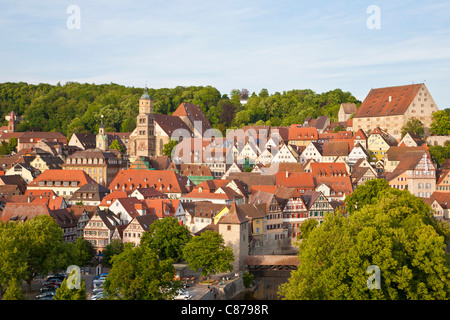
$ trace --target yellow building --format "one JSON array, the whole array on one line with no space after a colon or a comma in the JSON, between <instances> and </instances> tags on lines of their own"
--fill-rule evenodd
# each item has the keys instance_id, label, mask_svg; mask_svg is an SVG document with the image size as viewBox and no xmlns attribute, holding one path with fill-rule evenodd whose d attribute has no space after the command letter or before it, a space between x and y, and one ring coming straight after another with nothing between
<instances>
[{"instance_id":1,"label":"yellow building","mask_svg":"<svg viewBox=\"0 0 450 320\"><path fill-rule=\"evenodd\" d=\"M396 145L396 141L392 139L389 135L378 127L376 127L369 136L367 143L367 147L369 155L369 159L372 164L380 160L383 160L386 154L390 147Z\"/></svg>"}]
</instances>

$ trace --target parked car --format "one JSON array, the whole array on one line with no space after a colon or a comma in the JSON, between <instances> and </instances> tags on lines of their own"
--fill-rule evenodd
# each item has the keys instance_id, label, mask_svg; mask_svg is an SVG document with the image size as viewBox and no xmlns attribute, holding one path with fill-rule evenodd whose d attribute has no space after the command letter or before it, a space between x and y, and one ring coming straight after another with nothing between
<instances>
[{"instance_id":1,"label":"parked car","mask_svg":"<svg viewBox=\"0 0 450 320\"><path fill-rule=\"evenodd\" d=\"M41 295L42 293L56 291L57 288L55 287L56 288L50 287L42 287L40 290Z\"/></svg>"},{"instance_id":2,"label":"parked car","mask_svg":"<svg viewBox=\"0 0 450 320\"><path fill-rule=\"evenodd\" d=\"M55 291L48 291L50 292L45 292L40 294L36 296L36 299L41 299L45 297L53 297L55 295Z\"/></svg>"},{"instance_id":3,"label":"parked car","mask_svg":"<svg viewBox=\"0 0 450 320\"><path fill-rule=\"evenodd\" d=\"M41 284L48 284L52 283L61 284L62 282L63 281L57 278L51 278L46 280Z\"/></svg>"},{"instance_id":4,"label":"parked car","mask_svg":"<svg viewBox=\"0 0 450 320\"><path fill-rule=\"evenodd\" d=\"M176 300L190 300L192 297L189 291L185 290L186 289L181 289L178 291L178 295L173 299Z\"/></svg>"},{"instance_id":5,"label":"parked car","mask_svg":"<svg viewBox=\"0 0 450 320\"><path fill-rule=\"evenodd\" d=\"M103 291L101 291L96 294L91 296L91 300L99 300L103 298Z\"/></svg>"}]
</instances>

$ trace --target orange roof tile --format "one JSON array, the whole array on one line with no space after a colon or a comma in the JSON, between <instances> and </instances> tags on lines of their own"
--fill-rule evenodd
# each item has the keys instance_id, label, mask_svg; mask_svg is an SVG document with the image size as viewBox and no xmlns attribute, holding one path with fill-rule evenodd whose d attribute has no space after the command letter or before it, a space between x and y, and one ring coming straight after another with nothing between
<instances>
[{"instance_id":1,"label":"orange roof tile","mask_svg":"<svg viewBox=\"0 0 450 320\"><path fill-rule=\"evenodd\" d=\"M353 118L372 117L381 116L400 115L404 114L423 84L415 84L409 85L371 89L369 93L355 114Z\"/></svg>"},{"instance_id":2,"label":"orange roof tile","mask_svg":"<svg viewBox=\"0 0 450 320\"><path fill-rule=\"evenodd\" d=\"M27 185L30 187L34 187L39 186L39 182L44 181L44 182L48 181L57 182L70 182L74 181L78 182L77 187L78 188L88 183L98 183L93 179L86 173L82 170L68 170L54 169L46 170Z\"/></svg>"},{"instance_id":3,"label":"orange roof tile","mask_svg":"<svg viewBox=\"0 0 450 320\"><path fill-rule=\"evenodd\" d=\"M186 176L182 176L171 170L120 170L108 187L111 190L133 190L137 188L145 188L152 187L164 193L186 193L190 191L186 186L189 180Z\"/></svg>"},{"instance_id":4,"label":"orange roof tile","mask_svg":"<svg viewBox=\"0 0 450 320\"><path fill-rule=\"evenodd\" d=\"M292 125L289 127L288 140L317 140L319 137L317 129L314 127L301 127L298 125Z\"/></svg>"}]
</instances>

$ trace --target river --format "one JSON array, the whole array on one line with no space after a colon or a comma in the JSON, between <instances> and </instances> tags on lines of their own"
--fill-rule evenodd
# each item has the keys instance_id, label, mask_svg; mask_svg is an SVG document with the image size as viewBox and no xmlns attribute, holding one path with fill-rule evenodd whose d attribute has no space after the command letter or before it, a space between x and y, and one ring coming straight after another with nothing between
<instances>
[{"instance_id":1,"label":"river","mask_svg":"<svg viewBox=\"0 0 450 320\"><path fill-rule=\"evenodd\" d=\"M236 296L233 300L281 300L277 293L280 285L288 281L288 277L261 276L255 276L254 281L256 285L256 289L253 293L249 292L245 292L240 294Z\"/></svg>"}]
</instances>

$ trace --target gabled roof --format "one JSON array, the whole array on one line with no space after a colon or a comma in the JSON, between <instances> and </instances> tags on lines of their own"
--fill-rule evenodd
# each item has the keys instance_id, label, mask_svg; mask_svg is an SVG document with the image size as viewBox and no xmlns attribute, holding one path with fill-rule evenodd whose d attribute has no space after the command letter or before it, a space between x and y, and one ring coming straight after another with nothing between
<instances>
[{"instance_id":1,"label":"gabled roof","mask_svg":"<svg viewBox=\"0 0 450 320\"><path fill-rule=\"evenodd\" d=\"M311 171L313 176L316 177L325 175L326 176L332 176L339 175L343 176L344 175L348 175L348 172L345 163L335 162L337 163L311 163Z\"/></svg>"},{"instance_id":2,"label":"gabled roof","mask_svg":"<svg viewBox=\"0 0 450 320\"><path fill-rule=\"evenodd\" d=\"M424 84L420 83L421 84L416 84L400 86L371 89L367 96L355 114L354 118L370 117L383 116L400 115L404 114L413 101L419 90Z\"/></svg>"},{"instance_id":3,"label":"gabled roof","mask_svg":"<svg viewBox=\"0 0 450 320\"><path fill-rule=\"evenodd\" d=\"M140 193L143 197L149 199L153 198L158 198L165 199L169 197L166 194L159 191L152 187L148 187L150 188L136 188L136 191ZM120 191L116 191L114 192L118 192Z\"/></svg>"},{"instance_id":4,"label":"gabled roof","mask_svg":"<svg viewBox=\"0 0 450 320\"><path fill-rule=\"evenodd\" d=\"M178 207L180 200L164 199L146 199L142 201L146 206L147 208L147 212L150 213L154 214L160 219L169 216L174 216Z\"/></svg>"},{"instance_id":5,"label":"gabled roof","mask_svg":"<svg viewBox=\"0 0 450 320\"><path fill-rule=\"evenodd\" d=\"M288 140L317 140L318 138L318 132L316 128L314 127L302 127L299 125L292 125L289 127Z\"/></svg>"},{"instance_id":6,"label":"gabled roof","mask_svg":"<svg viewBox=\"0 0 450 320\"><path fill-rule=\"evenodd\" d=\"M363 131L365 130L360 129L354 134L353 139L360 140L367 140L367 136L365 132Z\"/></svg>"},{"instance_id":7,"label":"gabled roof","mask_svg":"<svg viewBox=\"0 0 450 320\"><path fill-rule=\"evenodd\" d=\"M40 215L46 215L50 216L51 211L47 205L42 203L35 204L29 203L21 203L7 202L2 212L0 212L0 221L6 222L11 220L14 221L23 221L28 220Z\"/></svg>"},{"instance_id":8,"label":"gabled roof","mask_svg":"<svg viewBox=\"0 0 450 320\"><path fill-rule=\"evenodd\" d=\"M341 107L344 112L344 113L348 114L352 114L356 112L357 110L356 104L354 103L342 103L340 107Z\"/></svg>"},{"instance_id":9,"label":"gabled roof","mask_svg":"<svg viewBox=\"0 0 450 320\"><path fill-rule=\"evenodd\" d=\"M350 151L349 149L349 145L348 141L328 141L323 144L323 150L322 155L325 156L346 156L348 155Z\"/></svg>"},{"instance_id":10,"label":"gabled roof","mask_svg":"<svg viewBox=\"0 0 450 320\"><path fill-rule=\"evenodd\" d=\"M179 116L173 115L154 114L154 120L164 132L167 136L172 137L173 133L182 135L186 133L186 130L189 134L190 137L192 133L192 132L188 126L183 122Z\"/></svg>"},{"instance_id":11,"label":"gabled roof","mask_svg":"<svg viewBox=\"0 0 450 320\"><path fill-rule=\"evenodd\" d=\"M330 177L326 176L328 177L315 177L316 185L319 186L323 184L327 185L330 189L336 192L336 193L341 192L344 194L349 194L353 193L352 182L349 176L341 177Z\"/></svg>"},{"instance_id":12,"label":"gabled roof","mask_svg":"<svg viewBox=\"0 0 450 320\"><path fill-rule=\"evenodd\" d=\"M153 187L156 189L166 193L186 193L190 191L186 186L189 179L186 177L178 174L171 170L120 170L108 187L111 190L132 190L139 188Z\"/></svg>"},{"instance_id":13,"label":"gabled roof","mask_svg":"<svg viewBox=\"0 0 450 320\"><path fill-rule=\"evenodd\" d=\"M126 198L119 198L115 200L115 202L119 202L127 213L133 218L141 214L137 211L141 209L146 209L145 202L142 201L134 197L128 197Z\"/></svg>"},{"instance_id":14,"label":"gabled roof","mask_svg":"<svg viewBox=\"0 0 450 320\"><path fill-rule=\"evenodd\" d=\"M85 149L91 149L96 148L96 134L88 133L73 133L71 140L75 137L74 136L76 137L83 147Z\"/></svg>"},{"instance_id":15,"label":"gabled roof","mask_svg":"<svg viewBox=\"0 0 450 320\"><path fill-rule=\"evenodd\" d=\"M50 169L46 170L27 185L30 187L39 187L39 182L43 181L47 181L58 182L56 181L65 182L70 182L74 181L78 182L77 188L79 188L84 185L88 183L98 183L89 176L89 175L82 170L68 170Z\"/></svg>"},{"instance_id":16,"label":"gabled roof","mask_svg":"<svg viewBox=\"0 0 450 320\"><path fill-rule=\"evenodd\" d=\"M219 221L218 224L241 224L249 221L249 219L244 215L246 214L242 211L244 210L239 210L237 205L236 202L233 202L227 214L222 217Z\"/></svg>"},{"instance_id":17,"label":"gabled roof","mask_svg":"<svg viewBox=\"0 0 450 320\"><path fill-rule=\"evenodd\" d=\"M301 189L311 189L315 188L315 186L313 178L313 174L309 172L280 172L275 175L276 177L276 185L278 186L282 185L286 187L289 187Z\"/></svg>"},{"instance_id":18,"label":"gabled roof","mask_svg":"<svg viewBox=\"0 0 450 320\"><path fill-rule=\"evenodd\" d=\"M188 103L181 103L177 109L172 113L172 116L176 116L180 117L182 116L186 116L195 128L195 121L200 121L202 126L202 130L201 134L203 135L206 130L212 128L212 127L208 119L203 112L200 106L194 104Z\"/></svg>"},{"instance_id":19,"label":"gabled roof","mask_svg":"<svg viewBox=\"0 0 450 320\"><path fill-rule=\"evenodd\" d=\"M133 218L140 224L144 231L148 231L150 226L153 222L157 221L158 219L157 215L153 213L148 213L145 215L140 215Z\"/></svg>"},{"instance_id":20,"label":"gabled roof","mask_svg":"<svg viewBox=\"0 0 450 320\"><path fill-rule=\"evenodd\" d=\"M421 157L427 150L426 148L419 146L421 147L415 147L397 146L394 146L390 147L386 154L386 159L389 161L401 161L401 160L406 158L407 157L412 157L416 156Z\"/></svg>"}]
</instances>

